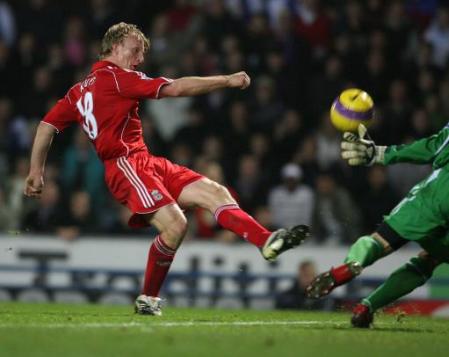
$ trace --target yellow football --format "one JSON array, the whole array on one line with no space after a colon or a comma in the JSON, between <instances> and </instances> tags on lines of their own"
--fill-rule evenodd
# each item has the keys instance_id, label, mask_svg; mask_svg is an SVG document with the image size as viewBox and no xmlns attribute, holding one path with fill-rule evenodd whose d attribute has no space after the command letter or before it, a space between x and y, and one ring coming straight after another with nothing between
<instances>
[{"instance_id":1,"label":"yellow football","mask_svg":"<svg viewBox=\"0 0 449 357\"><path fill-rule=\"evenodd\" d=\"M370 95L366 92L360 89L352 88L343 91L334 101L330 110L330 117L333 124L337 129L344 132L345 131L356 132L359 124L363 124L368 127L372 122L374 118L374 103Z\"/></svg>"}]
</instances>

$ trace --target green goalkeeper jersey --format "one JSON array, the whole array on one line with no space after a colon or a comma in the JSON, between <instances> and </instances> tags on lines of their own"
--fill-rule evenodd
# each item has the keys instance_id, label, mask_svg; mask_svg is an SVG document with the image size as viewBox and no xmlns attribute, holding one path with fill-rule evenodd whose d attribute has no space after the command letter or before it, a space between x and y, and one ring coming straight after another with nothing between
<instances>
[{"instance_id":1,"label":"green goalkeeper jersey","mask_svg":"<svg viewBox=\"0 0 449 357\"><path fill-rule=\"evenodd\" d=\"M409 162L417 164L432 164L433 169L446 168L449 161L449 124L436 134L429 137L418 140L410 144L397 145L393 145L386 148L384 159L384 163L385 165L403 162Z\"/></svg>"}]
</instances>

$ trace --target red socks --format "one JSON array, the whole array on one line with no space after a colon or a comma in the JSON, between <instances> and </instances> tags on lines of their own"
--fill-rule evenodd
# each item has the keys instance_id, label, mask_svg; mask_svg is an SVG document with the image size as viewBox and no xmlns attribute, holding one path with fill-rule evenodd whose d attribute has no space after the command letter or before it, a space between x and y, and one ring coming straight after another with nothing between
<instances>
[{"instance_id":1,"label":"red socks","mask_svg":"<svg viewBox=\"0 0 449 357\"><path fill-rule=\"evenodd\" d=\"M217 209L214 214L217 221L222 227L233 232L258 247L262 247L272 232L269 231L261 225L249 215L245 212L236 204L226 204Z\"/></svg>"},{"instance_id":2,"label":"red socks","mask_svg":"<svg viewBox=\"0 0 449 357\"><path fill-rule=\"evenodd\" d=\"M142 293L143 294L148 296L157 297L161 287L169 270L171 264L174 258L176 251L165 244L159 235L158 235L151 246L149 252L147 264L146 268Z\"/></svg>"}]
</instances>

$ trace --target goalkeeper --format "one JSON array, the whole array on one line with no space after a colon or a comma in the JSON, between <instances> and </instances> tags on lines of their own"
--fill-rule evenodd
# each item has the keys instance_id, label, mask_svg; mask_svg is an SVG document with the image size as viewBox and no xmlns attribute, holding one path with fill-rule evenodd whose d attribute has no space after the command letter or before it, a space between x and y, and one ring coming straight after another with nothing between
<instances>
[{"instance_id":1,"label":"goalkeeper","mask_svg":"<svg viewBox=\"0 0 449 357\"><path fill-rule=\"evenodd\" d=\"M370 139L364 126L359 124L358 134L344 132L341 147L341 155L351 166L380 164L385 165L403 162L409 162L417 164L432 164L433 172L425 179L414 186L403 200L387 215L374 233L359 238L350 248L343 265L332 268L328 271L317 276L307 288L308 297L318 298L329 294L333 289L350 281L360 274L364 268L372 264L381 258L395 251L410 241L415 241L424 249L421 253L392 273L384 283L354 308L351 322L354 327L369 327L373 320L373 315L376 310L389 304L404 296L425 283L439 264L449 261L449 125L434 135L406 145L378 146Z\"/></svg>"}]
</instances>

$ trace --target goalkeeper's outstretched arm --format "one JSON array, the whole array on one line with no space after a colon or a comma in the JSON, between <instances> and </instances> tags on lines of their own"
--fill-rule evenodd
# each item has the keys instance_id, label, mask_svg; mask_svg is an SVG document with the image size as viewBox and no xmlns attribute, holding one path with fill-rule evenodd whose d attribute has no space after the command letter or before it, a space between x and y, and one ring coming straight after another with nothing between
<instances>
[{"instance_id":1,"label":"goalkeeper's outstretched arm","mask_svg":"<svg viewBox=\"0 0 449 357\"><path fill-rule=\"evenodd\" d=\"M386 165L403 162L419 164L430 164L440 155L449 144L449 126L445 127L436 134L426 138L421 139L409 144L386 146L378 146L369 137L366 129L363 125L359 125L358 135L353 133L344 133L341 145L341 154L343 159L347 160L349 165L355 166L362 165L369 166L376 163ZM449 152L446 159L449 163Z\"/></svg>"}]
</instances>

